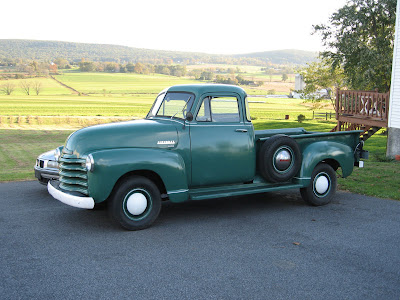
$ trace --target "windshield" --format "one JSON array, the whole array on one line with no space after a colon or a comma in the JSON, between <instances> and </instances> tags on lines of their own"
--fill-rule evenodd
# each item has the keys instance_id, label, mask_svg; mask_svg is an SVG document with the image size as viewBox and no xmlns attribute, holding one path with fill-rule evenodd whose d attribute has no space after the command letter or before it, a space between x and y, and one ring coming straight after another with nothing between
<instances>
[{"instance_id":1,"label":"windshield","mask_svg":"<svg viewBox=\"0 0 400 300\"><path fill-rule=\"evenodd\" d=\"M154 103L152 108L146 118L157 116L168 117L186 118L186 112L190 110L192 104L194 99L194 95L190 93L178 92L171 92L169 93L162 93L158 95Z\"/></svg>"}]
</instances>

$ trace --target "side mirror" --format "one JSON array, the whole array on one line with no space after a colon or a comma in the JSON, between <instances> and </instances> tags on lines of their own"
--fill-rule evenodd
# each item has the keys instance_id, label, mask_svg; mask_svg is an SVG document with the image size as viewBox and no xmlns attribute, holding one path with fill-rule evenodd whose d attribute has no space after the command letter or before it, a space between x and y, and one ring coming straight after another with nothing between
<instances>
[{"instance_id":1,"label":"side mirror","mask_svg":"<svg viewBox=\"0 0 400 300\"><path fill-rule=\"evenodd\" d=\"M193 114L189 111L188 113L187 111L186 117L186 121L193 121Z\"/></svg>"}]
</instances>

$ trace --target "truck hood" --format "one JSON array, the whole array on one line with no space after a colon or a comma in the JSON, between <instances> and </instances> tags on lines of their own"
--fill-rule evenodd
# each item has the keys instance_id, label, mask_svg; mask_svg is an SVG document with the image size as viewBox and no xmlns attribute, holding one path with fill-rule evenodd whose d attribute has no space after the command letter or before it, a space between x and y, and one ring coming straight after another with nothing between
<instances>
[{"instance_id":1,"label":"truck hood","mask_svg":"<svg viewBox=\"0 0 400 300\"><path fill-rule=\"evenodd\" d=\"M99 125L89 127L81 129L71 134L67 140L66 145L66 149L72 151L79 157L86 155L97 150L117 148L130 148L134 147L145 148L174 148L178 145L177 123L171 120L139 120L137 121L132 121Z\"/></svg>"}]
</instances>

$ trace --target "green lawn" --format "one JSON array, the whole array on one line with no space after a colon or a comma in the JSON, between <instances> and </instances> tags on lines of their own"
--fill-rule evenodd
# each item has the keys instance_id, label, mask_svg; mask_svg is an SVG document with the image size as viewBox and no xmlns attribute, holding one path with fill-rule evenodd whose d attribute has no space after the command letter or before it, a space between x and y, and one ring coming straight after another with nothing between
<instances>
[{"instance_id":1,"label":"green lawn","mask_svg":"<svg viewBox=\"0 0 400 300\"><path fill-rule=\"evenodd\" d=\"M58 146L63 144L71 132L72 131L61 131L55 130L51 131L45 130L10 130L0 129L0 181L25 180L30 180L34 179L34 175L33 168L38 155L51 149L54 149Z\"/></svg>"}]
</instances>

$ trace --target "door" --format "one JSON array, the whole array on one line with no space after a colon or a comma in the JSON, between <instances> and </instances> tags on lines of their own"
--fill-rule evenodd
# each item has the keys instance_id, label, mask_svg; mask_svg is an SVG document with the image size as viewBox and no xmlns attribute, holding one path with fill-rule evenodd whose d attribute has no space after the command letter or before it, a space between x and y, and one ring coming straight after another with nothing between
<instances>
[{"instance_id":1,"label":"door","mask_svg":"<svg viewBox=\"0 0 400 300\"><path fill-rule=\"evenodd\" d=\"M238 95L234 94L210 94L203 97L202 101L194 120L190 125L191 150L192 166L192 187L208 186L235 183L242 183L253 180L255 173L255 163L256 159L254 145L254 130L251 122L247 121Z\"/></svg>"}]
</instances>

